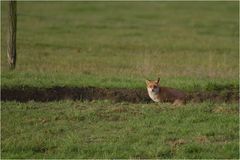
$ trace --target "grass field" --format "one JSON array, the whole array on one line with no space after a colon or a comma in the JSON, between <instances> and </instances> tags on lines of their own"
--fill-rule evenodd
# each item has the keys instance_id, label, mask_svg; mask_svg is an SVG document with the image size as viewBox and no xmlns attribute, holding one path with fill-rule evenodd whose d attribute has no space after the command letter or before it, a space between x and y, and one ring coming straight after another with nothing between
<instances>
[{"instance_id":1,"label":"grass field","mask_svg":"<svg viewBox=\"0 0 240 160\"><path fill-rule=\"evenodd\" d=\"M21 2L17 2L17 65L14 71L8 70L6 51L7 23L7 3L1 1L1 88L11 88L25 86L44 88L56 86L75 87L90 86L108 88L145 88L145 79L155 79L160 76L162 85L189 91L214 90L222 91L229 88L237 90L239 85L239 2ZM239 108L237 103L215 103L211 101L206 101L202 103L190 103L177 109L170 104L141 103L135 104L125 102L115 103L107 100L95 101L58 101L41 103L32 101L25 103L10 101L1 102L1 158L147 158L225 158L239 158Z\"/></svg>"},{"instance_id":2,"label":"grass field","mask_svg":"<svg viewBox=\"0 0 240 160\"><path fill-rule=\"evenodd\" d=\"M2 158L206 158L221 158L226 159L239 157L239 136L238 104L215 104L208 102L197 104L189 104L179 108L175 108L168 104L143 104L113 103L109 101L81 102L79 101L59 101L61 102L42 103L30 102L26 103L6 102L2 103L2 124L1 128L2 132Z\"/></svg>"},{"instance_id":3,"label":"grass field","mask_svg":"<svg viewBox=\"0 0 240 160\"><path fill-rule=\"evenodd\" d=\"M221 84L232 84L238 87L238 17L238 2L93 2L18 2L18 23L17 42L18 56L16 72L8 72L6 56L7 7L6 2L2 2L2 16L1 35L2 41L1 56L2 86L31 85L29 86L49 87L57 85L66 86L83 86L122 87L132 87L137 88L144 87L144 78L154 79L159 75L162 79L162 84L184 89L199 86L204 87L210 83Z\"/></svg>"}]
</instances>

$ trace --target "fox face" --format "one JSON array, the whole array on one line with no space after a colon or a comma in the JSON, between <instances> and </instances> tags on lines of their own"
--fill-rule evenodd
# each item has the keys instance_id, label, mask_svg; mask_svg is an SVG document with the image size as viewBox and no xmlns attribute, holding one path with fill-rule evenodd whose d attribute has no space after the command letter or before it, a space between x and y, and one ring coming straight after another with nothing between
<instances>
[{"instance_id":1,"label":"fox face","mask_svg":"<svg viewBox=\"0 0 240 160\"><path fill-rule=\"evenodd\" d=\"M151 99L156 102L160 102L159 101L158 95L160 90L159 83L160 79L159 77L157 81L147 80L146 81L146 82L148 93Z\"/></svg>"},{"instance_id":2,"label":"fox face","mask_svg":"<svg viewBox=\"0 0 240 160\"><path fill-rule=\"evenodd\" d=\"M160 79L159 77L157 81L147 80L146 81L147 88L149 91L158 93L159 91L159 83Z\"/></svg>"}]
</instances>

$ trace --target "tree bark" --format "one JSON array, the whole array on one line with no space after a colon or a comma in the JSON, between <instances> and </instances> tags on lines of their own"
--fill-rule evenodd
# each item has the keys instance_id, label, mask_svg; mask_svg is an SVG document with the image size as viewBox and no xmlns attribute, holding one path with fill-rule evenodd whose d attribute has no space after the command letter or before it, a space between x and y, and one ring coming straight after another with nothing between
<instances>
[{"instance_id":1,"label":"tree bark","mask_svg":"<svg viewBox=\"0 0 240 160\"><path fill-rule=\"evenodd\" d=\"M14 69L16 64L16 24L17 20L16 11L16 2L15 0L11 0L7 3L9 3L9 12L8 17L9 21L8 34L8 39L7 50L8 62L10 69Z\"/></svg>"}]
</instances>

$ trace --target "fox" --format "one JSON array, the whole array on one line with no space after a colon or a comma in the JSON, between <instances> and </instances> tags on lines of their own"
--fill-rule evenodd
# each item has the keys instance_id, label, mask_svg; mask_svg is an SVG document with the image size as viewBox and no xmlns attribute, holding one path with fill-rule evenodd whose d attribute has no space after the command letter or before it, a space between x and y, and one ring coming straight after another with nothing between
<instances>
[{"instance_id":1,"label":"fox","mask_svg":"<svg viewBox=\"0 0 240 160\"><path fill-rule=\"evenodd\" d=\"M187 94L182 91L173 88L167 87L160 87L159 82L160 82L160 78L156 79L158 80L146 80L147 89L149 97L155 102L169 102L176 106L178 106L186 104L186 102Z\"/></svg>"}]
</instances>

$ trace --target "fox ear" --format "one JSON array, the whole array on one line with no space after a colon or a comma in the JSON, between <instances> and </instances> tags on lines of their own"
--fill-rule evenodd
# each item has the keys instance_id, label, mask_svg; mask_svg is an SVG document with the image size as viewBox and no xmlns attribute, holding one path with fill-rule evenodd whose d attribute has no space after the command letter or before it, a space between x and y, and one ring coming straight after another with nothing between
<instances>
[{"instance_id":1,"label":"fox ear","mask_svg":"<svg viewBox=\"0 0 240 160\"><path fill-rule=\"evenodd\" d=\"M149 80L145 80L146 84L148 85L150 81Z\"/></svg>"},{"instance_id":2,"label":"fox ear","mask_svg":"<svg viewBox=\"0 0 240 160\"><path fill-rule=\"evenodd\" d=\"M160 78L158 78L156 82L158 85L160 81Z\"/></svg>"}]
</instances>

